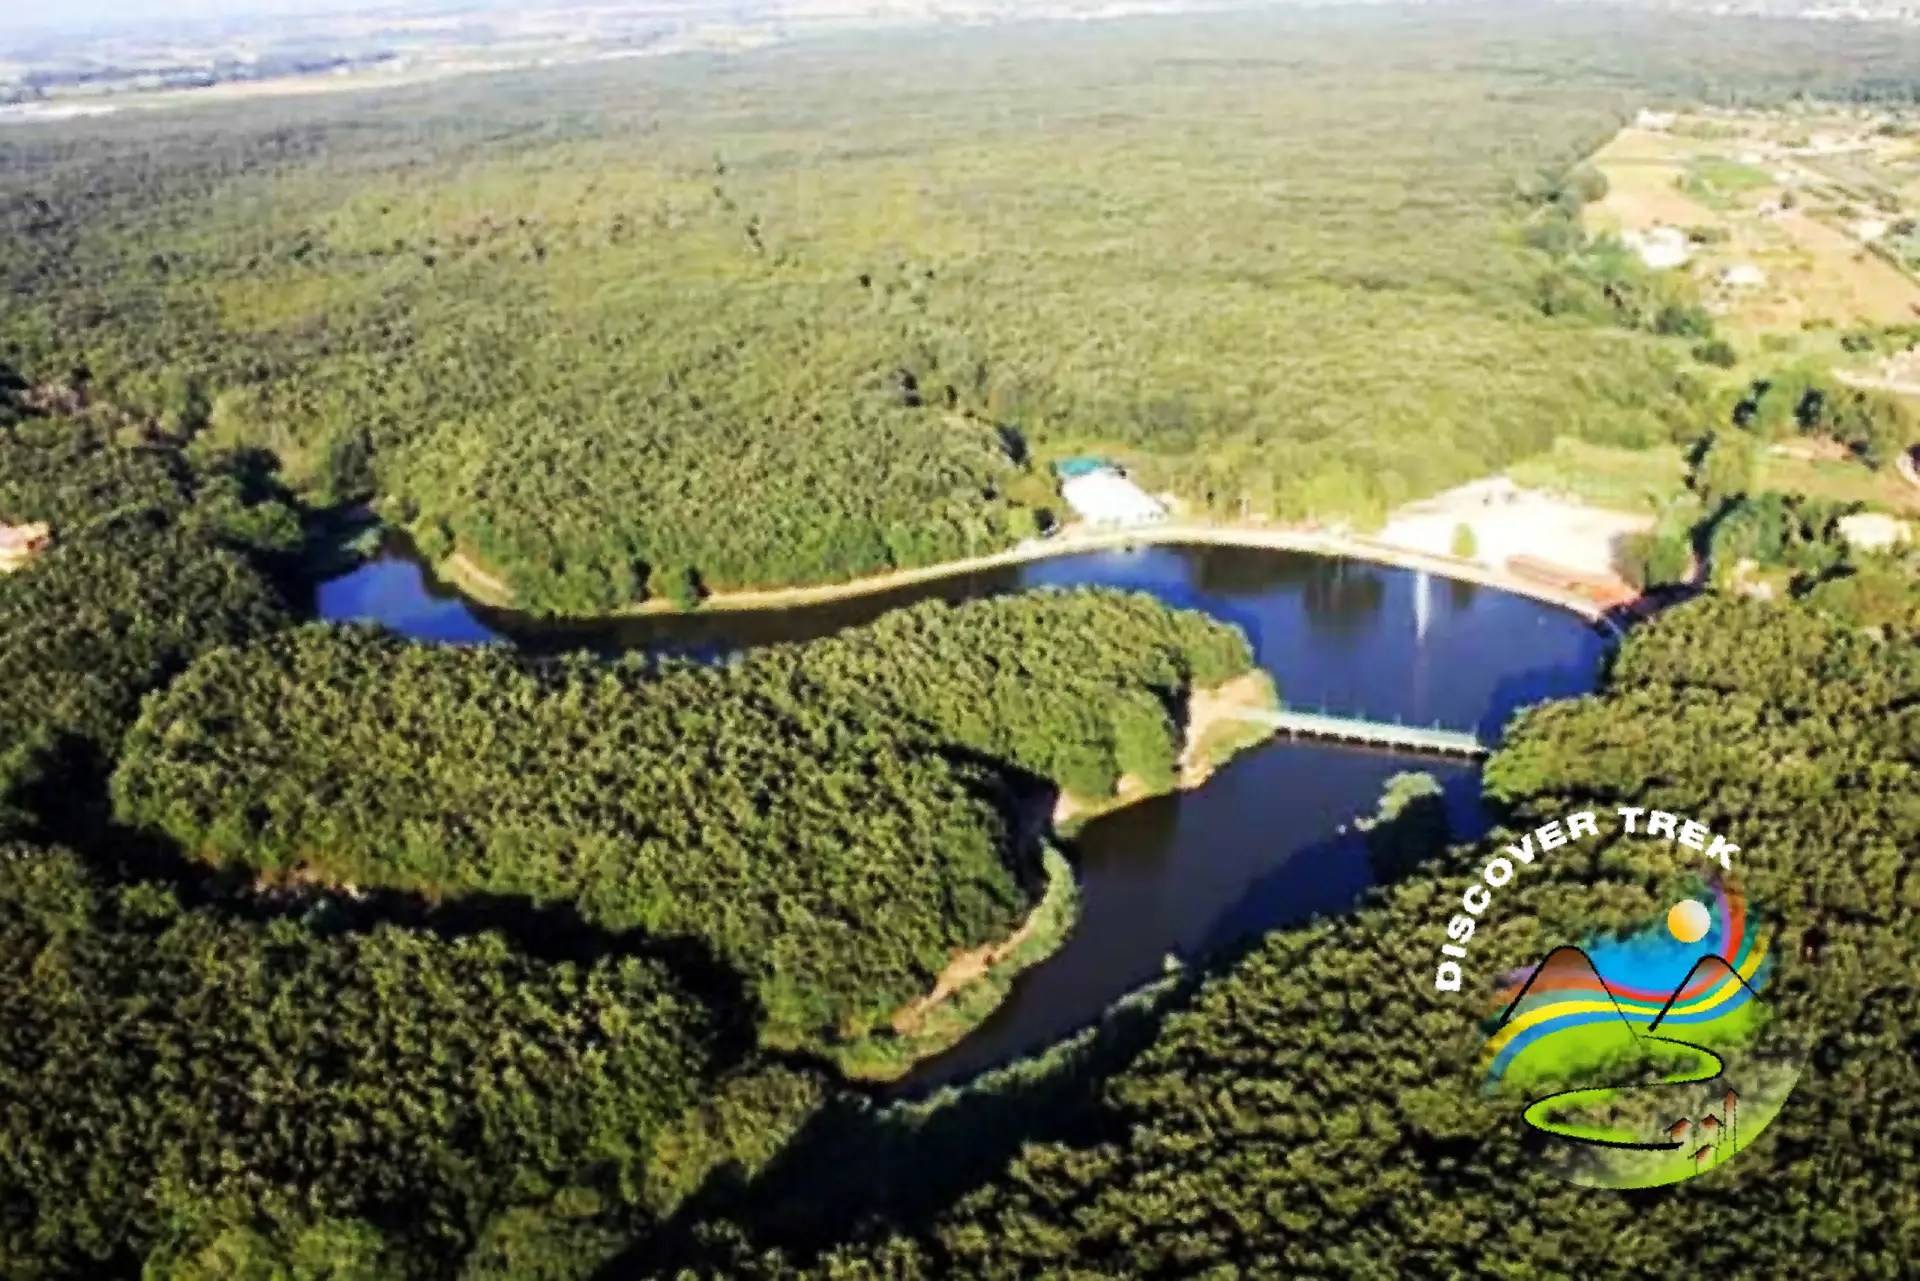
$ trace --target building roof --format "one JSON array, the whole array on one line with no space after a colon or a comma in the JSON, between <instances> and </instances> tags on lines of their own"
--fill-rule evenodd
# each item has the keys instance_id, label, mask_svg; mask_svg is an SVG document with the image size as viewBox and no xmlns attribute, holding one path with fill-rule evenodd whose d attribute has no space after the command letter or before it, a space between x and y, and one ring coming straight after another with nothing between
<instances>
[{"instance_id":1,"label":"building roof","mask_svg":"<svg viewBox=\"0 0 1920 1281\"><path fill-rule=\"evenodd\" d=\"M41 548L50 538L50 528L45 522L15 526L0 523L0 549L32 551Z\"/></svg>"},{"instance_id":2,"label":"building roof","mask_svg":"<svg viewBox=\"0 0 1920 1281\"><path fill-rule=\"evenodd\" d=\"M1165 517L1165 508L1133 482L1109 470L1100 470L1065 480L1061 490L1064 499L1082 519L1095 524L1137 524L1158 521Z\"/></svg>"},{"instance_id":3,"label":"building roof","mask_svg":"<svg viewBox=\"0 0 1920 1281\"><path fill-rule=\"evenodd\" d=\"M1115 470L1107 460L1089 456L1079 456L1062 460L1054 465L1055 473L1064 480L1074 479L1101 471Z\"/></svg>"},{"instance_id":4,"label":"building roof","mask_svg":"<svg viewBox=\"0 0 1920 1281\"><path fill-rule=\"evenodd\" d=\"M1847 543L1862 550L1887 550L1910 539L1912 533L1906 523L1894 517L1879 513L1859 512L1844 517L1836 522L1836 530Z\"/></svg>"}]
</instances>

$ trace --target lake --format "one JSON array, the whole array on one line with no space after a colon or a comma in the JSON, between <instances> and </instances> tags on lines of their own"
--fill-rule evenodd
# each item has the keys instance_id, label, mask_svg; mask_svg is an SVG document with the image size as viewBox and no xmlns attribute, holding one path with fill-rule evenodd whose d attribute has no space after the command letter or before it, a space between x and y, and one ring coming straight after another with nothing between
<instances>
[{"instance_id":1,"label":"lake","mask_svg":"<svg viewBox=\"0 0 1920 1281\"><path fill-rule=\"evenodd\" d=\"M832 603L773 612L714 612L555 623L475 605L430 578L406 544L394 540L376 560L317 587L317 610L325 619L375 621L416 639L445 643L509 643L538 654L583 648L607 653L640 648L711 658L751 646L815 639L925 598L961 599L1046 586L1102 586L1147 591L1171 606L1199 609L1242 628L1291 707L1473 730L1493 741L1517 708L1593 689L1608 641L1583 619L1523 597L1351 560L1248 548L1160 546L1072 555ZM1114 1000L1161 972L1167 956L1197 959L1245 934L1347 908L1370 883L1368 864L1351 820L1372 813L1384 781L1402 770L1426 770L1442 782L1456 833L1482 831L1477 767L1451 761L1302 742L1273 741L1243 753L1197 790L1142 802L1092 821L1070 845L1083 890L1081 919L1063 949L1019 979L1006 1002L960 1046L920 1065L905 1083L914 1090L933 1088L1038 1050L1091 1023Z\"/></svg>"}]
</instances>

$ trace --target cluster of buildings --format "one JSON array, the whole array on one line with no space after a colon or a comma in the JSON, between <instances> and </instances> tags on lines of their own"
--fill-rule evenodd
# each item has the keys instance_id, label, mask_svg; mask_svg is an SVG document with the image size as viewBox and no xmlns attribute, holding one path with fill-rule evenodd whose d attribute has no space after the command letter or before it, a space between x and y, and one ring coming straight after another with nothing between
<instances>
[{"instance_id":1,"label":"cluster of buildings","mask_svg":"<svg viewBox=\"0 0 1920 1281\"><path fill-rule=\"evenodd\" d=\"M1730 1087L1724 1096L1724 1119L1709 1112L1697 1121L1683 1117L1671 1125L1666 1132L1669 1138L1683 1149L1691 1142L1698 1144L1691 1156L1695 1171L1703 1170L1714 1163L1721 1140L1729 1141L1729 1155L1738 1150L1737 1135L1737 1093Z\"/></svg>"},{"instance_id":2,"label":"cluster of buildings","mask_svg":"<svg viewBox=\"0 0 1920 1281\"><path fill-rule=\"evenodd\" d=\"M1687 233L1679 228L1662 225L1644 231L1626 230L1621 233L1621 241L1639 256L1644 265L1651 270L1669 270L1684 266L1692 257L1692 247ZM1724 268L1718 275L1719 284L1733 288L1753 288L1765 285L1768 278L1760 268L1750 263L1738 263Z\"/></svg>"}]
</instances>

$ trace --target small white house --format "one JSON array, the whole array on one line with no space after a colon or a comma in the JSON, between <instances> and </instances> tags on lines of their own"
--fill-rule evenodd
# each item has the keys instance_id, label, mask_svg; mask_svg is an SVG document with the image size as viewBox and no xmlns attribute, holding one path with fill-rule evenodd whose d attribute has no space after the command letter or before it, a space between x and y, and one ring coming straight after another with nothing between
<instances>
[{"instance_id":1,"label":"small white house","mask_svg":"<svg viewBox=\"0 0 1920 1281\"><path fill-rule=\"evenodd\" d=\"M1887 515L1862 512L1841 518L1837 523L1837 529L1844 540L1857 549L1872 551L1889 550L1908 541L1911 536L1910 527L1904 522Z\"/></svg>"},{"instance_id":2,"label":"small white house","mask_svg":"<svg viewBox=\"0 0 1920 1281\"><path fill-rule=\"evenodd\" d=\"M1102 469L1067 479L1061 486L1062 497L1081 519L1094 526L1125 527L1159 523L1166 519L1166 508L1132 481L1109 469Z\"/></svg>"},{"instance_id":3,"label":"small white house","mask_svg":"<svg viewBox=\"0 0 1920 1281\"><path fill-rule=\"evenodd\" d=\"M1721 283L1734 288L1753 288L1766 284L1766 276L1761 269L1751 263L1742 263L1727 267L1721 274Z\"/></svg>"},{"instance_id":4,"label":"small white house","mask_svg":"<svg viewBox=\"0 0 1920 1281\"><path fill-rule=\"evenodd\" d=\"M1889 229L1889 224L1886 220L1877 218L1865 218L1854 223L1852 229L1856 238L1864 243L1871 243L1884 237Z\"/></svg>"},{"instance_id":5,"label":"small white house","mask_svg":"<svg viewBox=\"0 0 1920 1281\"><path fill-rule=\"evenodd\" d=\"M1636 251L1645 265L1652 270L1666 270L1684 265L1690 257L1691 251L1685 232L1673 227L1656 227L1646 232L1626 231L1622 233L1622 241L1630 248Z\"/></svg>"}]
</instances>

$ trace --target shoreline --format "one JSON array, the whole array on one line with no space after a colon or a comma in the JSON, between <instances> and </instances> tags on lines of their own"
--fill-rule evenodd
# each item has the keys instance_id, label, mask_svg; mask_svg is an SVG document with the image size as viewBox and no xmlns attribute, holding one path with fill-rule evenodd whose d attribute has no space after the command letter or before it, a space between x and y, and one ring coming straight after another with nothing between
<instances>
[{"instance_id":1,"label":"shoreline","mask_svg":"<svg viewBox=\"0 0 1920 1281\"><path fill-rule=\"evenodd\" d=\"M1343 558L1431 574L1515 594L1571 612L1618 637L1621 633L1604 608L1585 596L1520 577L1478 561L1412 550L1361 536L1282 528L1171 522L1116 531L1059 535L1030 545L934 565L870 575L838 583L718 593L704 599L696 611L682 611L664 601L651 601L600 614L549 616L557 622L692 612L757 612L831 603L977 572L1084 553L1141 546L1178 545L1232 546ZM511 610L516 608L500 581L458 550L432 567L435 575L484 606Z\"/></svg>"},{"instance_id":2,"label":"shoreline","mask_svg":"<svg viewBox=\"0 0 1920 1281\"><path fill-rule=\"evenodd\" d=\"M1043 964L1068 943L1079 924L1078 880L1053 842L1070 838L1089 821L1146 800L1200 788L1234 756L1273 737L1273 731L1239 720L1233 712L1251 706L1280 707L1279 693L1269 673L1257 666L1215 686L1192 690L1171 786L1155 789L1128 775L1121 778L1112 797L1088 799L1060 791L1040 842L1049 887L1010 937L955 955L929 992L895 1011L889 1022L895 1037L879 1041L872 1034L830 1056L849 1079L877 1085L899 1084L917 1068L965 1042L1003 1002L1021 973Z\"/></svg>"}]
</instances>

